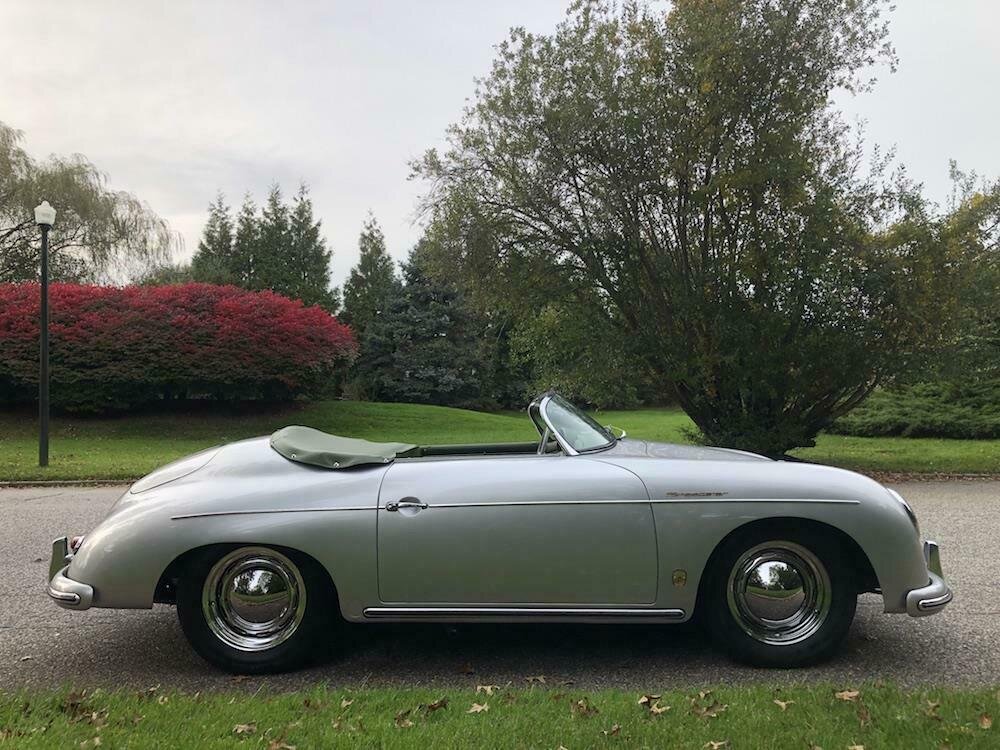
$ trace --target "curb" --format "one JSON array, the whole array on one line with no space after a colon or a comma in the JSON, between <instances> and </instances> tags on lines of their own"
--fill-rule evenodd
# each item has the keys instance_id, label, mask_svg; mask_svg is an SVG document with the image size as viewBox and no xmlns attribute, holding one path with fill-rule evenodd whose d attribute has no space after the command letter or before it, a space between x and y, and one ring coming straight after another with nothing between
<instances>
[{"instance_id":1,"label":"curb","mask_svg":"<svg viewBox=\"0 0 1000 750\"><path fill-rule=\"evenodd\" d=\"M92 487L111 486L130 485L139 479L135 478L80 480L34 480L12 481L0 481L0 489L11 489L41 487Z\"/></svg>"}]
</instances>

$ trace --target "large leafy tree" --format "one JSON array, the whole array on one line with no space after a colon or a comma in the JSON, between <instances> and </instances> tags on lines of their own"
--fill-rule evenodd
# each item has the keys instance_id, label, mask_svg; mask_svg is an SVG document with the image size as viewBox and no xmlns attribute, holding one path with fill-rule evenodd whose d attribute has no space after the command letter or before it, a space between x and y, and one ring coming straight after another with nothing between
<instances>
[{"instance_id":1,"label":"large leafy tree","mask_svg":"<svg viewBox=\"0 0 1000 750\"><path fill-rule=\"evenodd\" d=\"M52 157L42 163L31 158L22 147L22 134L0 122L0 282L37 279L39 272L38 230L34 223L33 208L43 200L48 200L57 210L57 221L50 235L50 273L54 280L122 282L136 277L168 260L178 241L165 222L144 203L130 193L109 189L105 175L82 156Z\"/></svg>"},{"instance_id":2,"label":"large leafy tree","mask_svg":"<svg viewBox=\"0 0 1000 750\"><path fill-rule=\"evenodd\" d=\"M577 2L552 36L513 30L462 121L452 129L446 153L429 152L415 167L432 184L425 205L433 221L488 237L490 241L461 243L455 264L470 270L467 283L501 285L510 297L548 286L574 288L609 311L609 316L711 442L775 453L811 443L817 432L902 368L941 328L930 322L948 318L952 302L950 249L936 240L938 224L902 181L884 181L880 169L862 169L861 149L830 103L834 90L862 91L868 86L860 74L879 60L894 61L878 0L677 0L666 12L631 3Z\"/></svg>"}]
</instances>

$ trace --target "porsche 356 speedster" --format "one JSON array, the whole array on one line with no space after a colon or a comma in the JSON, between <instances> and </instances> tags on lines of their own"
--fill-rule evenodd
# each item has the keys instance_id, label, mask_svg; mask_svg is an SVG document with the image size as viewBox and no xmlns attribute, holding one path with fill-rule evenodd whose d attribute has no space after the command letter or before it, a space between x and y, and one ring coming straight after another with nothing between
<instances>
[{"instance_id":1,"label":"porsche 356 speedster","mask_svg":"<svg viewBox=\"0 0 1000 750\"><path fill-rule=\"evenodd\" d=\"M802 666L831 656L847 634L860 592L880 592L886 612L920 617L940 612L951 599L935 542L921 540L916 516L899 494L862 475L819 465L773 459L734 450L653 443L616 434L551 391L534 400L527 409L539 439L525 444L419 445L352 440L303 427L286 427L270 436L212 448L160 468L132 485L98 526L83 537L60 537L53 546L47 594L62 608L150 608L155 603L175 604L183 631L199 655L223 669L245 673L288 670L310 661L347 621L679 623L699 615L716 643L738 660L765 666Z\"/></svg>"}]
</instances>

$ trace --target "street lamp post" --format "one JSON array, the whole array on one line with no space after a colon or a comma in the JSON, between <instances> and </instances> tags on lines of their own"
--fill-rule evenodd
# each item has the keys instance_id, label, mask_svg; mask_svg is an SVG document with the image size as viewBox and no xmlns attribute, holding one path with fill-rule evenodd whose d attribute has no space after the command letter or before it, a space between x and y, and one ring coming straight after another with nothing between
<instances>
[{"instance_id":1,"label":"street lamp post","mask_svg":"<svg viewBox=\"0 0 1000 750\"><path fill-rule=\"evenodd\" d=\"M41 257L40 339L39 421L39 466L46 467L48 463L49 422L49 355L48 326L49 322L48 307L48 233L54 222L56 213L47 201L43 201L34 211L36 224L40 227L42 240Z\"/></svg>"}]
</instances>

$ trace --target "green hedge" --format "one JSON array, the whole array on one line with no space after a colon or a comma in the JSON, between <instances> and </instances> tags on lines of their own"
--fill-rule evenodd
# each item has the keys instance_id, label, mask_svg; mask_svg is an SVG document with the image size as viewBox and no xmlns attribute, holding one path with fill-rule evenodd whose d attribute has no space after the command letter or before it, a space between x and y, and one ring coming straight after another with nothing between
<instances>
[{"instance_id":1,"label":"green hedge","mask_svg":"<svg viewBox=\"0 0 1000 750\"><path fill-rule=\"evenodd\" d=\"M860 406L834 423L829 432L860 436L881 436L934 437L965 439L988 439L1000 437L1000 378L964 384L950 383L925 383L902 388L875 392Z\"/></svg>"}]
</instances>

